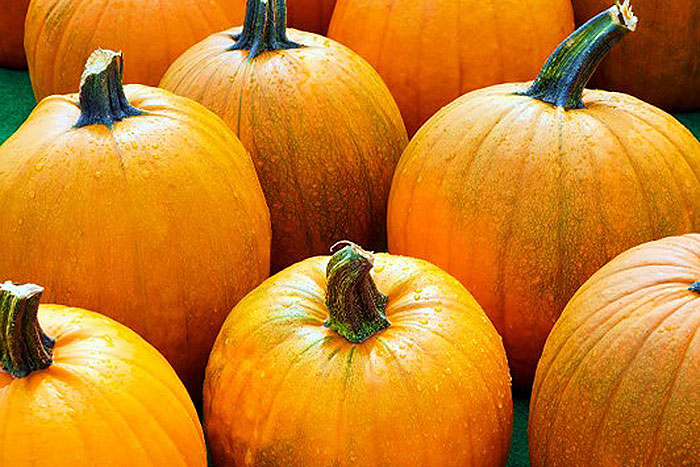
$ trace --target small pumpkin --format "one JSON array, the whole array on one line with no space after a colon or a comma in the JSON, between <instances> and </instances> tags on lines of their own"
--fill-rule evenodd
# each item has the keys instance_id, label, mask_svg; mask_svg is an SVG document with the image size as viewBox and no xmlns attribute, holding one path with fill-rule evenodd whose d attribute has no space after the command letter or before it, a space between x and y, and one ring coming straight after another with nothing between
<instances>
[{"instance_id":1,"label":"small pumpkin","mask_svg":"<svg viewBox=\"0 0 700 467\"><path fill-rule=\"evenodd\" d=\"M77 90L84 64L90 54L97 48L120 50L130 58L130 65L125 74L125 82L156 86L171 62L189 47L210 34L234 23L233 5L239 0L161 0L155 1L133 0L108 1L86 0L32 0L27 15L25 41L30 77L37 102L52 94L72 93Z\"/></svg>"},{"instance_id":2,"label":"small pumpkin","mask_svg":"<svg viewBox=\"0 0 700 467\"><path fill-rule=\"evenodd\" d=\"M23 281L37 280L46 285L48 301L96 309L136 330L166 356L196 398L201 392L205 364L215 338L230 308L269 274L270 227L268 210L251 160L238 139L219 118L199 104L156 88L121 84L122 54L101 50L94 53L87 64L79 95L53 96L42 101L19 130L0 147L0 201L5 228L0 229L0 275Z\"/></svg>"},{"instance_id":3,"label":"small pumpkin","mask_svg":"<svg viewBox=\"0 0 700 467\"><path fill-rule=\"evenodd\" d=\"M6 0L3 4L0 13L0 55L0 67L19 68L26 68L26 60L23 43L24 37L24 24L28 6L30 0Z\"/></svg>"},{"instance_id":4,"label":"small pumpkin","mask_svg":"<svg viewBox=\"0 0 700 467\"><path fill-rule=\"evenodd\" d=\"M508 368L501 339L477 303L457 281L433 265L417 259L380 254L374 256L350 243L331 256L307 259L270 278L240 302L227 319L216 342L206 371L204 416L210 449L216 465L339 466L387 466L404 467L422 465L504 466L511 438L512 406Z\"/></svg>"},{"instance_id":5,"label":"small pumpkin","mask_svg":"<svg viewBox=\"0 0 700 467\"><path fill-rule=\"evenodd\" d=\"M146 466L207 466L207 460L203 434L195 409L183 385L162 355L135 333L121 324L91 311L55 305L39 305L43 288L30 284L21 286L5 283L0 285L0 437L3 447L0 451L0 465L16 467L42 467L96 465L107 467Z\"/></svg>"},{"instance_id":6,"label":"small pumpkin","mask_svg":"<svg viewBox=\"0 0 700 467\"><path fill-rule=\"evenodd\" d=\"M670 115L629 95L583 89L593 70L609 48L637 25L628 2L608 9L584 25L558 47L534 82L498 85L464 95L431 119L414 138L399 162L389 202L388 227L390 252L428 259L455 276L473 293L503 337L514 379L521 388L529 388L546 337L569 299L589 276L620 252L649 240L700 230L700 144L693 135Z\"/></svg>"},{"instance_id":7,"label":"small pumpkin","mask_svg":"<svg viewBox=\"0 0 700 467\"><path fill-rule=\"evenodd\" d=\"M213 35L190 49L174 63L163 78L161 87L197 101L220 115L237 134L254 159L271 212L273 232L272 269L278 271L302 259L324 253L328 245L345 238L379 249L386 247L386 203L395 166L408 141L399 111L389 91L374 70L363 60L348 49L328 39L309 33L286 29L284 22L286 5L284 0L248 0L246 25Z\"/></svg>"},{"instance_id":8,"label":"small pumpkin","mask_svg":"<svg viewBox=\"0 0 700 467\"><path fill-rule=\"evenodd\" d=\"M414 134L426 120L441 108L466 92L498 83L531 79L551 50L573 30L573 12L570 0L531 0L527 1L475 0L338 0L330 25L328 36L349 47L370 62L382 77L397 100L410 135Z\"/></svg>"},{"instance_id":9,"label":"small pumpkin","mask_svg":"<svg viewBox=\"0 0 700 467\"><path fill-rule=\"evenodd\" d=\"M700 342L697 333L700 323L700 234L691 234L647 243L623 253L592 276L572 298L548 338L538 367L532 394L528 432L530 443L530 458L533 466L595 466L604 465L649 466L700 465L700 421Z\"/></svg>"},{"instance_id":10,"label":"small pumpkin","mask_svg":"<svg viewBox=\"0 0 700 467\"><path fill-rule=\"evenodd\" d=\"M700 3L696 0L635 0L635 9L641 17L650 19L649 23L611 52L609 58L601 63L599 70L591 81L594 86L609 90L625 92L667 110L684 111L700 109ZM610 0L573 0L576 19L580 24L607 5Z\"/></svg>"}]
</instances>

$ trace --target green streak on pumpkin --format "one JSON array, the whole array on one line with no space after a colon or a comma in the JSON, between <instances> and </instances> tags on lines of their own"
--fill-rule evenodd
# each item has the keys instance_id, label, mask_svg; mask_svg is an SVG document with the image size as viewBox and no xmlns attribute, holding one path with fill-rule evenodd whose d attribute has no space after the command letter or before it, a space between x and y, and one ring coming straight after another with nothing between
<instances>
[{"instance_id":1,"label":"green streak on pumpkin","mask_svg":"<svg viewBox=\"0 0 700 467\"><path fill-rule=\"evenodd\" d=\"M286 30L287 26L286 0L248 0L242 33L234 37L236 43L228 50L249 50L249 61L253 60L265 51L271 51L301 48L301 45L288 39Z\"/></svg>"}]
</instances>

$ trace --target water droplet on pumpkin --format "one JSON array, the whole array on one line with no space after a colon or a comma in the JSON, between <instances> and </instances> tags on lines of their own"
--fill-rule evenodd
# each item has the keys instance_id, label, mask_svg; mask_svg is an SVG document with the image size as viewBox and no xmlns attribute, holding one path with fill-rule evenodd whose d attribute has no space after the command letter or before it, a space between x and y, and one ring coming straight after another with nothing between
<instances>
[{"instance_id":1,"label":"water droplet on pumpkin","mask_svg":"<svg viewBox=\"0 0 700 467\"><path fill-rule=\"evenodd\" d=\"M35 168L37 171L41 171L44 167L45 166L41 163L37 163L35 166Z\"/></svg>"},{"instance_id":2,"label":"water droplet on pumpkin","mask_svg":"<svg viewBox=\"0 0 700 467\"><path fill-rule=\"evenodd\" d=\"M34 191L30 191L29 194L29 198L34 200L36 195Z\"/></svg>"},{"instance_id":3,"label":"water droplet on pumpkin","mask_svg":"<svg viewBox=\"0 0 700 467\"><path fill-rule=\"evenodd\" d=\"M428 320L426 319L421 319L420 318L419 323L424 325L428 324Z\"/></svg>"}]
</instances>

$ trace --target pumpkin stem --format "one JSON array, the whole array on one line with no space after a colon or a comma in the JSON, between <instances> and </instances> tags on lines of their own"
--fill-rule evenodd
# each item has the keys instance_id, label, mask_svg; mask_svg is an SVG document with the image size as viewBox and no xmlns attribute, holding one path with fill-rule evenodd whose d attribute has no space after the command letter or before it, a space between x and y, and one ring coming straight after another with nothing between
<instances>
[{"instance_id":1,"label":"pumpkin stem","mask_svg":"<svg viewBox=\"0 0 700 467\"><path fill-rule=\"evenodd\" d=\"M140 115L144 112L132 106L125 96L122 84L123 74L123 54L107 50L98 49L91 54L87 61L81 78L79 99L81 110L81 114L74 127L79 128L91 125L104 125L111 129L114 123L130 117Z\"/></svg>"},{"instance_id":2,"label":"pumpkin stem","mask_svg":"<svg viewBox=\"0 0 700 467\"><path fill-rule=\"evenodd\" d=\"M242 33L233 38L237 41L229 50L249 50L249 61L253 60L263 52L299 48L303 46L288 39L286 31L287 25L286 0L247 0L246 11Z\"/></svg>"},{"instance_id":3,"label":"pumpkin stem","mask_svg":"<svg viewBox=\"0 0 700 467\"><path fill-rule=\"evenodd\" d=\"M627 33L636 29L637 19L628 0L621 5L617 0L615 5L595 16L576 30L558 46L548 59L537 78L526 91L517 94L528 96L567 109L579 109L585 107L581 99L584 88L597 67L612 47Z\"/></svg>"},{"instance_id":4,"label":"pumpkin stem","mask_svg":"<svg viewBox=\"0 0 700 467\"><path fill-rule=\"evenodd\" d=\"M385 311L388 301L388 296L379 292L370 274L373 264L373 255L351 242L343 241L335 245L333 249L339 245L347 245L332 256L327 267L327 286L326 303L331 316L325 321L325 326L332 329L352 343L361 343L389 326L390 322L386 318Z\"/></svg>"},{"instance_id":5,"label":"pumpkin stem","mask_svg":"<svg viewBox=\"0 0 700 467\"><path fill-rule=\"evenodd\" d=\"M696 293L700 294L700 281L697 281L691 285L688 289L689 290Z\"/></svg>"},{"instance_id":6,"label":"pumpkin stem","mask_svg":"<svg viewBox=\"0 0 700 467\"><path fill-rule=\"evenodd\" d=\"M30 284L19 286L13 285L10 281L0 285L0 364L4 370L16 378L22 378L35 371L46 369L52 364L52 353L55 341L44 333L40 326L37 315L43 288L36 285Z\"/></svg>"}]
</instances>

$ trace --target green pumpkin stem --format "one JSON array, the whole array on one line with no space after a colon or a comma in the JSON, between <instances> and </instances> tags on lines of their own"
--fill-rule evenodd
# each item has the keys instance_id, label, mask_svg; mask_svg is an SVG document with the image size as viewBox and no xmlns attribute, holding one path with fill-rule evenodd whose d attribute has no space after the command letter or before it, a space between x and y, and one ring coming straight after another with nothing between
<instances>
[{"instance_id":1,"label":"green pumpkin stem","mask_svg":"<svg viewBox=\"0 0 700 467\"><path fill-rule=\"evenodd\" d=\"M577 109L585 107L582 101L583 90L597 67L612 47L626 34L636 29L637 19L633 13L629 0L625 0L622 5L618 2L612 7L600 13L581 26L560 44L548 59L537 78L527 90L519 94L528 96L567 109Z\"/></svg>"},{"instance_id":2,"label":"green pumpkin stem","mask_svg":"<svg viewBox=\"0 0 700 467\"><path fill-rule=\"evenodd\" d=\"M33 372L48 368L52 363L52 354L55 341L44 333L40 326L37 315L43 288L32 284L17 286L7 282L0 285L0 364L3 370L16 378L23 378Z\"/></svg>"},{"instance_id":3,"label":"green pumpkin stem","mask_svg":"<svg viewBox=\"0 0 700 467\"><path fill-rule=\"evenodd\" d=\"M696 293L700 294L700 281L697 281L691 285L688 289L689 290Z\"/></svg>"},{"instance_id":4,"label":"green pumpkin stem","mask_svg":"<svg viewBox=\"0 0 700 467\"><path fill-rule=\"evenodd\" d=\"M79 128L91 125L104 125L111 129L114 123L130 117L140 115L144 112L132 106L128 101L124 93L122 82L123 76L123 54L107 50L98 49L90 55L81 78L79 99L81 111L81 115L74 126Z\"/></svg>"},{"instance_id":5,"label":"green pumpkin stem","mask_svg":"<svg viewBox=\"0 0 700 467\"><path fill-rule=\"evenodd\" d=\"M331 316L325 321L325 326L332 329L352 343L361 343L389 326L385 312L389 297L379 291L370 274L373 264L373 255L351 242L342 242L338 245L347 245L332 256L327 267L327 283L326 304Z\"/></svg>"},{"instance_id":6,"label":"green pumpkin stem","mask_svg":"<svg viewBox=\"0 0 700 467\"><path fill-rule=\"evenodd\" d=\"M287 25L286 0L247 0L246 11L242 33L233 38L237 41L229 50L250 50L249 57L250 62L265 51L293 49L302 47L301 45L292 41L287 38Z\"/></svg>"}]
</instances>

